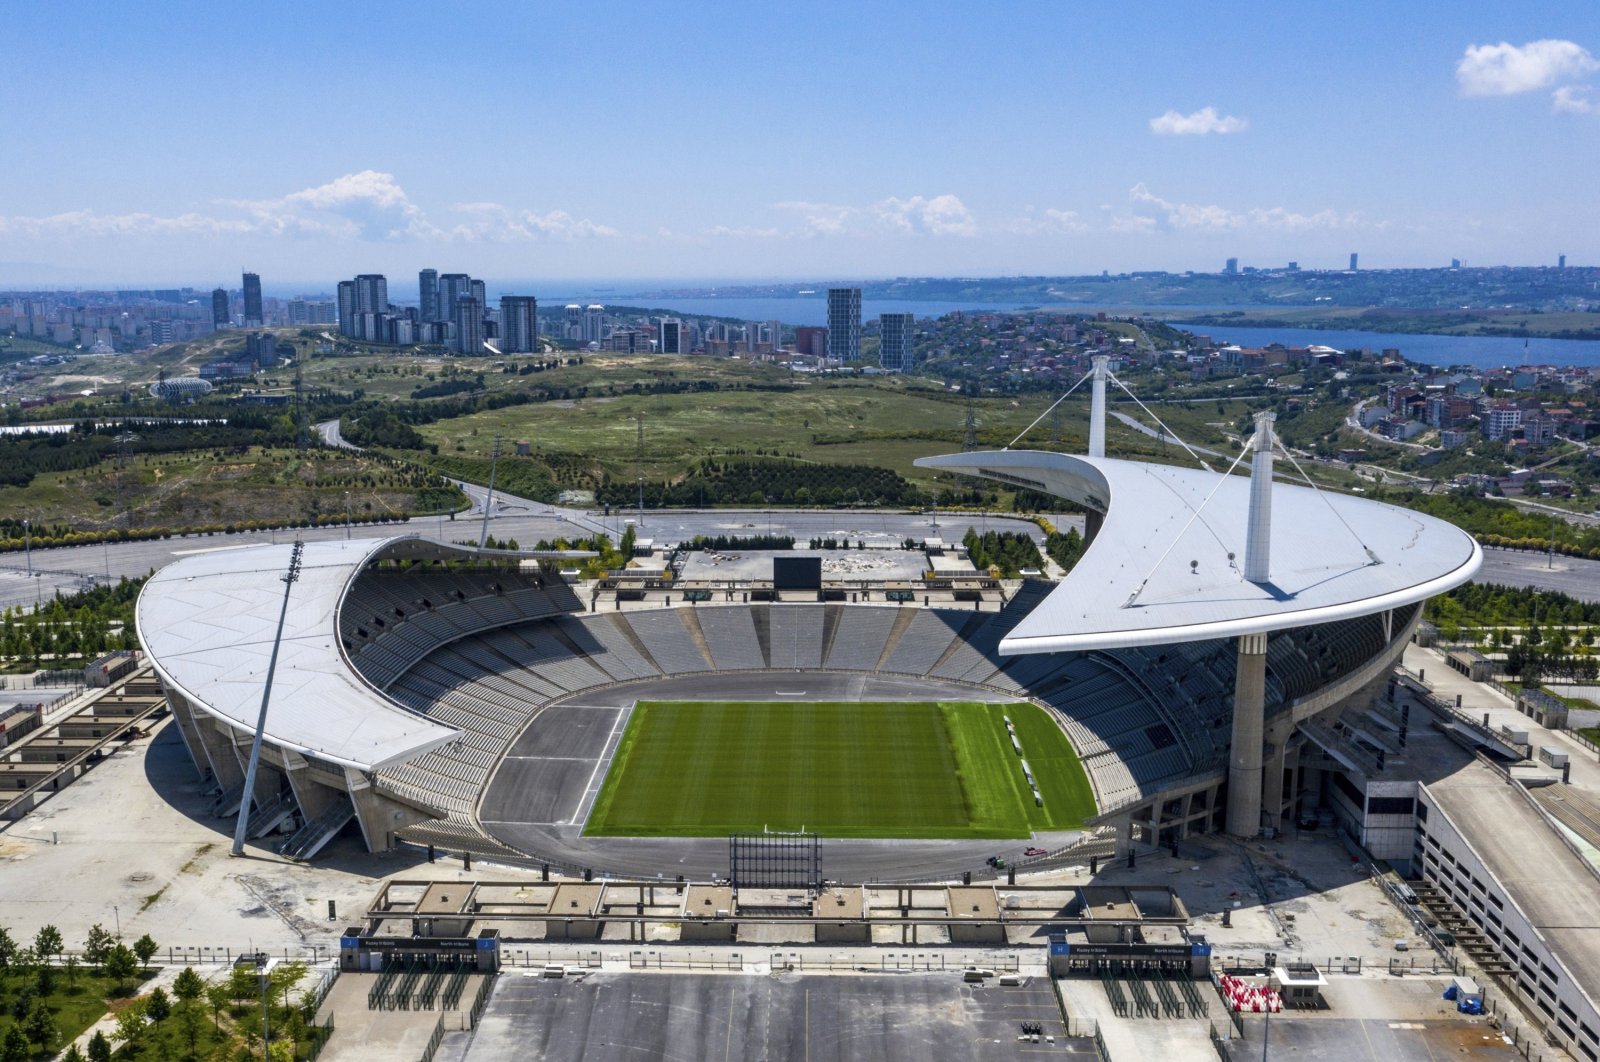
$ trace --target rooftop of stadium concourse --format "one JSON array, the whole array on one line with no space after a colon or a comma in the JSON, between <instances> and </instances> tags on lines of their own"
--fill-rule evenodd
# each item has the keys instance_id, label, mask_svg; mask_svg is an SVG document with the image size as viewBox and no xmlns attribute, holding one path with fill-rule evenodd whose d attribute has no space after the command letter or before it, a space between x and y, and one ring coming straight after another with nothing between
<instances>
[{"instance_id":1,"label":"rooftop of stadium concourse","mask_svg":"<svg viewBox=\"0 0 1600 1062\"><path fill-rule=\"evenodd\" d=\"M565 557L566 553L536 553L478 549L417 536L323 541L305 544L299 578L292 584L266 728L267 741L322 760L366 770L397 763L454 740L457 734L393 703L354 671L341 650L337 616L349 585L365 567L384 561L454 561L501 564ZM164 684L208 713L239 729L254 731L284 592L283 574L287 571L292 545L260 545L212 550L184 558L153 575L142 591L135 610L139 636Z\"/></svg>"},{"instance_id":2,"label":"rooftop of stadium concourse","mask_svg":"<svg viewBox=\"0 0 1600 1062\"><path fill-rule=\"evenodd\" d=\"M1473 537L1446 522L1395 506L1292 484L1274 483L1271 493L1270 578L1256 583L1244 576L1250 479L1210 471L1115 459L1019 450L963 453L918 459L917 466L967 474L1053 494L1104 514L1083 558L1054 592L1000 643L1001 655L1164 644L1266 632L1369 615L1427 599L1471 579L1483 560Z\"/></svg>"},{"instance_id":3,"label":"rooftop of stadium concourse","mask_svg":"<svg viewBox=\"0 0 1600 1062\"><path fill-rule=\"evenodd\" d=\"M685 582L749 585L753 583L770 583L773 578L774 557L820 557L823 583L898 582L919 584L930 567L927 555L921 550L861 550L835 549L753 550L739 549L720 551L696 551L684 554L678 579ZM965 567L965 574L976 574L969 562Z\"/></svg>"}]
</instances>

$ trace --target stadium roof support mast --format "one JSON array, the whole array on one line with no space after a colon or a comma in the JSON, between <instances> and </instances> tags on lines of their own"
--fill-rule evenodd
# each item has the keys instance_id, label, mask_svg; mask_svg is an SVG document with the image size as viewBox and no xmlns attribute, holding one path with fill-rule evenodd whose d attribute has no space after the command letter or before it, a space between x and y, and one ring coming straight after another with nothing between
<instances>
[{"instance_id":1,"label":"stadium roof support mast","mask_svg":"<svg viewBox=\"0 0 1600 1062\"><path fill-rule=\"evenodd\" d=\"M270 698L292 587L299 577L304 547L303 541L295 541L287 570L281 578L285 585L277 626L267 668L257 724L255 730L242 793L232 852L236 856L242 855L253 801L255 783L259 765Z\"/></svg>"},{"instance_id":2,"label":"stadium roof support mast","mask_svg":"<svg viewBox=\"0 0 1600 1062\"><path fill-rule=\"evenodd\" d=\"M1267 756L1265 746L1265 668L1268 634L1246 634L1237 639L1236 676L1230 752L1226 831L1236 837L1251 838L1260 835L1264 815L1275 824L1281 812L1281 787L1267 787ZM1266 410L1256 414L1244 569L1245 580L1257 584L1270 583L1271 503L1275 414ZM1278 794L1270 806L1263 807L1267 791Z\"/></svg>"},{"instance_id":3,"label":"stadium roof support mast","mask_svg":"<svg viewBox=\"0 0 1600 1062\"><path fill-rule=\"evenodd\" d=\"M1270 580L1271 494L1273 473L1274 413L1266 411L1254 414L1255 428L1245 556L1245 578L1252 583L1265 583Z\"/></svg>"},{"instance_id":4,"label":"stadium roof support mast","mask_svg":"<svg viewBox=\"0 0 1600 1062\"><path fill-rule=\"evenodd\" d=\"M1106 384L1108 373L1109 355L1095 355L1092 359L1092 392L1089 430L1088 457L1105 457Z\"/></svg>"}]
</instances>

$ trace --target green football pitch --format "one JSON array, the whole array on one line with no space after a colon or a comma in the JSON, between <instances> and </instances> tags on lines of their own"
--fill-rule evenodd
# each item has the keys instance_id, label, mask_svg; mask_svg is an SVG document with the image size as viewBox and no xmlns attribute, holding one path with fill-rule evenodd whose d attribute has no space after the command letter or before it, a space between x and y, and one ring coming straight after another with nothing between
<instances>
[{"instance_id":1,"label":"green football pitch","mask_svg":"<svg viewBox=\"0 0 1600 1062\"><path fill-rule=\"evenodd\" d=\"M1086 773L1061 730L1042 710L1028 703L904 702L838 703L757 702L641 702L636 705L586 824L587 835L712 837L742 831L806 829L826 837L1024 839L1033 831L1076 828L1096 810ZM1027 760L1045 800L1037 807L1022 771L1021 759ZM1007 715L1015 725L1024 755L1016 755L1004 723Z\"/></svg>"}]
</instances>

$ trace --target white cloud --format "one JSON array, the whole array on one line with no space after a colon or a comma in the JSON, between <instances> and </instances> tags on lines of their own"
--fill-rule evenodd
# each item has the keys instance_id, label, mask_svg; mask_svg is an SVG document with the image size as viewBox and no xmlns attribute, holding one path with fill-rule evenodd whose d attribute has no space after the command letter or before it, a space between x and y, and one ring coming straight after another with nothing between
<instances>
[{"instance_id":1,"label":"white cloud","mask_svg":"<svg viewBox=\"0 0 1600 1062\"><path fill-rule=\"evenodd\" d=\"M1462 94L1466 96L1511 95L1548 87L1562 81L1570 81L1600 69L1600 65L1587 49L1569 40L1542 39L1519 46L1505 43L1468 46L1456 67L1456 76Z\"/></svg>"},{"instance_id":2,"label":"white cloud","mask_svg":"<svg viewBox=\"0 0 1600 1062\"><path fill-rule=\"evenodd\" d=\"M1556 89L1552 97L1554 111L1558 113L1587 114L1600 112L1600 106L1590 95L1591 90L1589 86L1563 86Z\"/></svg>"},{"instance_id":3,"label":"white cloud","mask_svg":"<svg viewBox=\"0 0 1600 1062\"><path fill-rule=\"evenodd\" d=\"M390 174L368 170L339 177L330 182L267 200L221 200L217 205L240 212L234 216L192 213L166 217L144 213L109 215L85 209L43 217L0 217L0 234L59 238L181 235L198 236L296 235L376 242L411 240L516 242L543 239L574 239L619 236L615 229L556 210L543 213L491 203L460 203L450 209L468 220L445 227L433 223Z\"/></svg>"},{"instance_id":4,"label":"white cloud","mask_svg":"<svg viewBox=\"0 0 1600 1062\"><path fill-rule=\"evenodd\" d=\"M1327 209L1308 214L1277 207L1236 210L1213 204L1193 204L1169 201L1156 195L1142 181L1129 190L1132 214L1114 216L1109 223L1114 232L1146 232L1155 230L1217 233L1256 229L1290 232L1344 229L1385 229L1388 223L1367 221L1360 213L1341 214Z\"/></svg>"},{"instance_id":5,"label":"white cloud","mask_svg":"<svg viewBox=\"0 0 1600 1062\"><path fill-rule=\"evenodd\" d=\"M95 237L141 235L214 235L241 234L254 231L255 225L250 221L221 219L192 213L169 217L140 213L108 215L89 210L78 210L41 217L18 216L0 217L0 234L28 237L70 238L76 236Z\"/></svg>"},{"instance_id":6,"label":"white cloud","mask_svg":"<svg viewBox=\"0 0 1600 1062\"><path fill-rule=\"evenodd\" d=\"M493 201L455 204L455 211L471 216L473 220L451 226L447 231L446 236L466 241L517 242L544 239L574 240L592 238L616 238L621 234L614 228L585 219L575 218L563 211L550 211L542 214L532 210L508 207Z\"/></svg>"},{"instance_id":7,"label":"white cloud","mask_svg":"<svg viewBox=\"0 0 1600 1062\"><path fill-rule=\"evenodd\" d=\"M1149 120L1150 130L1159 135L1181 135L1232 134L1244 131L1248 126L1248 121L1239 117L1219 115L1214 106L1207 106L1187 116L1175 110L1170 110L1159 116Z\"/></svg>"},{"instance_id":8,"label":"white cloud","mask_svg":"<svg viewBox=\"0 0 1600 1062\"><path fill-rule=\"evenodd\" d=\"M956 195L945 194L929 198L918 195L905 199L891 197L874 205L874 212L880 222L897 231L938 235L973 236L977 234L976 220L968 209Z\"/></svg>"},{"instance_id":9,"label":"white cloud","mask_svg":"<svg viewBox=\"0 0 1600 1062\"><path fill-rule=\"evenodd\" d=\"M440 235L391 174L368 170L342 176L325 184L308 188L276 199L253 201L235 201L230 204L244 209L255 217L259 230L271 233L308 232L377 241L391 241Z\"/></svg>"},{"instance_id":10,"label":"white cloud","mask_svg":"<svg viewBox=\"0 0 1600 1062\"><path fill-rule=\"evenodd\" d=\"M1026 235L1065 235L1088 231L1089 227L1076 211L1049 208L1036 213L1034 207L1029 206L1023 215L1000 226L1003 230Z\"/></svg>"},{"instance_id":11,"label":"white cloud","mask_svg":"<svg viewBox=\"0 0 1600 1062\"><path fill-rule=\"evenodd\" d=\"M848 219L860 212L854 207L800 200L790 200L776 203L774 208L800 214L805 235L814 236L843 234Z\"/></svg>"}]
</instances>

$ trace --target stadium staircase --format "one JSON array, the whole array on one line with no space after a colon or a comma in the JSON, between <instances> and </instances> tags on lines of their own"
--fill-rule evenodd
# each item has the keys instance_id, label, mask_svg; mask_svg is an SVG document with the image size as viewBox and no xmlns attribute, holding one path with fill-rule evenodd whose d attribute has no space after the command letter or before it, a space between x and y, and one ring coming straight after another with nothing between
<instances>
[{"instance_id":1,"label":"stadium staircase","mask_svg":"<svg viewBox=\"0 0 1600 1062\"><path fill-rule=\"evenodd\" d=\"M307 860L312 858L355 817L355 809L348 795L341 793L323 813L307 822L292 834L278 849L279 853L290 859Z\"/></svg>"}]
</instances>

